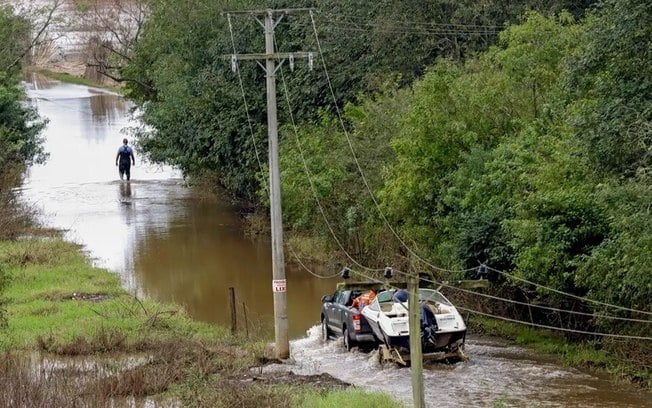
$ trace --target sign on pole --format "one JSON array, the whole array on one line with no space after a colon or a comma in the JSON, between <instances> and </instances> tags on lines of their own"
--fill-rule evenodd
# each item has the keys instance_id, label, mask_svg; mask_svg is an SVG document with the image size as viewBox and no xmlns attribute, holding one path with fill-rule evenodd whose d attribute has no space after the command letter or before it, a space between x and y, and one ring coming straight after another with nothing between
<instances>
[{"instance_id":1,"label":"sign on pole","mask_svg":"<svg viewBox=\"0 0 652 408\"><path fill-rule=\"evenodd\" d=\"M273 280L272 282L273 292L286 292L286 281L285 279L281 279L279 280Z\"/></svg>"}]
</instances>

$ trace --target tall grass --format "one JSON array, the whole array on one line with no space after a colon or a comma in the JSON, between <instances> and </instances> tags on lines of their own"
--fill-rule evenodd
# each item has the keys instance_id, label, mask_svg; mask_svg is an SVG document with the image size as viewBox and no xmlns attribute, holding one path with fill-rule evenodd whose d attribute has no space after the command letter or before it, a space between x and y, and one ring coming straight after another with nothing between
<instances>
[{"instance_id":1,"label":"tall grass","mask_svg":"<svg viewBox=\"0 0 652 408\"><path fill-rule=\"evenodd\" d=\"M386 394L372 393L357 389L350 388L345 390L329 392L327 393L315 391L308 391L295 401L296 406L304 408L399 408L404 407L404 405L394 400Z\"/></svg>"}]
</instances>

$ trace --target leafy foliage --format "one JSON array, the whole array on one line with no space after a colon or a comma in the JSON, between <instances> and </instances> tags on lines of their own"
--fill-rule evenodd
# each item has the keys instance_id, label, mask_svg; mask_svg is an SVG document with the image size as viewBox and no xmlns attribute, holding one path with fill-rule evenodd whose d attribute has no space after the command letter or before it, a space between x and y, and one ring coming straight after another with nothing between
<instances>
[{"instance_id":1,"label":"leafy foliage","mask_svg":"<svg viewBox=\"0 0 652 408\"><path fill-rule=\"evenodd\" d=\"M320 236L369 264L399 264L411 256L401 240L430 262L452 269L472 268L483 262L554 289L644 309L652 287L644 265L649 265L650 63L650 10L642 0L605 0L585 16L593 1L521 1L506 7L499 1L380 2L373 8L360 1L329 0L296 4L275 0L271 7L318 6L322 11L313 18L286 15L275 31L280 51L322 50L330 84L322 70L310 71L300 62L294 72L278 71L279 91L289 104L279 102L282 181L284 224L297 233ZM236 195L266 206L266 125L263 72L240 60L241 84L222 55L260 51L261 33L256 23L234 14L232 26L221 12L232 7L255 8L260 2L201 1L193 6L167 0L155 0L151 17L124 74L133 79L129 90L141 108L146 126L139 135L140 144L156 160L178 165L188 176L209 173ZM545 291L523 286L526 296L568 308L581 307ZM245 112L242 91L248 104Z\"/></svg>"},{"instance_id":2,"label":"leafy foliage","mask_svg":"<svg viewBox=\"0 0 652 408\"><path fill-rule=\"evenodd\" d=\"M595 170L630 176L644 169L648 169L652 163L652 104L652 50L650 46L652 39L652 15L649 2L642 0L604 0L600 10L588 19L585 39L586 46L573 58L571 72L568 81L569 88L577 95L572 120L580 137L586 142Z\"/></svg>"},{"instance_id":3,"label":"leafy foliage","mask_svg":"<svg viewBox=\"0 0 652 408\"><path fill-rule=\"evenodd\" d=\"M318 120L317 112L321 109L332 114L347 103L357 103L361 94L381 92L387 82L396 82L402 87L422 76L428 66L441 56L464 57L491 44L504 23L517 20L521 12L530 6L552 11L566 2L560 1L551 2L523 1L508 9L499 1L488 0L479 5L476 1L452 2L440 0L431 3L384 0L372 7L366 2L355 0L306 0L301 2L219 1L179 2L156 0L151 2L151 16L131 53L129 65L120 73L129 83L128 95L139 103L146 126L136 133L142 148L153 160L178 166L188 176L209 173L234 195L253 202L264 176L258 163L266 163L266 117L264 73L253 62L239 61L241 80L229 70L229 62L222 56L237 53L260 52L263 39L259 24L246 14L232 14L230 25L225 12L240 9L299 7L316 7L318 13L286 15L274 30L279 51L314 51L316 70L310 72L302 61L286 80L295 100L300 101L292 112L300 123ZM281 108L280 121L288 123L290 113ZM322 68L321 51L330 76ZM244 106L241 85L248 107Z\"/></svg>"},{"instance_id":4,"label":"leafy foliage","mask_svg":"<svg viewBox=\"0 0 652 408\"><path fill-rule=\"evenodd\" d=\"M5 176L14 167L23 168L22 166L31 164L35 161L40 161L45 159L41 145L42 139L38 136L44 125L39 120L35 110L27 107L22 102L25 93L19 83L19 72L14 63L23 53L29 38L29 24L21 18L14 16L10 7L2 6L0 10L0 42L3 48L0 54L0 169ZM1 190L7 186L0 186Z\"/></svg>"}]
</instances>

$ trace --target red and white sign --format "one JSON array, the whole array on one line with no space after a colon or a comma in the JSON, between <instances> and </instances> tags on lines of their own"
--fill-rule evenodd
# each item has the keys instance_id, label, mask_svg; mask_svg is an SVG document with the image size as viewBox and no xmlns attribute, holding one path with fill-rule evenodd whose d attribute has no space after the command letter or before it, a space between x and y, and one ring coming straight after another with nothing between
<instances>
[{"instance_id":1,"label":"red and white sign","mask_svg":"<svg viewBox=\"0 0 652 408\"><path fill-rule=\"evenodd\" d=\"M286 292L286 280L284 279L280 280L273 280L272 282L273 292Z\"/></svg>"}]
</instances>

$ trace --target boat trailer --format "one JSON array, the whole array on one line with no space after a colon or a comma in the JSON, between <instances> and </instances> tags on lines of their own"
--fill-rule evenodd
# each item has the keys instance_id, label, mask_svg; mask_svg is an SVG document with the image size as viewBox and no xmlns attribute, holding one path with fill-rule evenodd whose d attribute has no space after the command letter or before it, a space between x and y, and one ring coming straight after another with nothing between
<instances>
[{"instance_id":1,"label":"boat trailer","mask_svg":"<svg viewBox=\"0 0 652 408\"><path fill-rule=\"evenodd\" d=\"M399 349L395 347L389 347L382 343L379 347L379 360L381 364L390 363L395 363L404 366L409 366L411 357L408 349ZM464 361L468 360L468 356L464 353L464 343L460 343L453 350L424 353L422 357L424 362L438 362L442 361L455 362Z\"/></svg>"}]
</instances>

